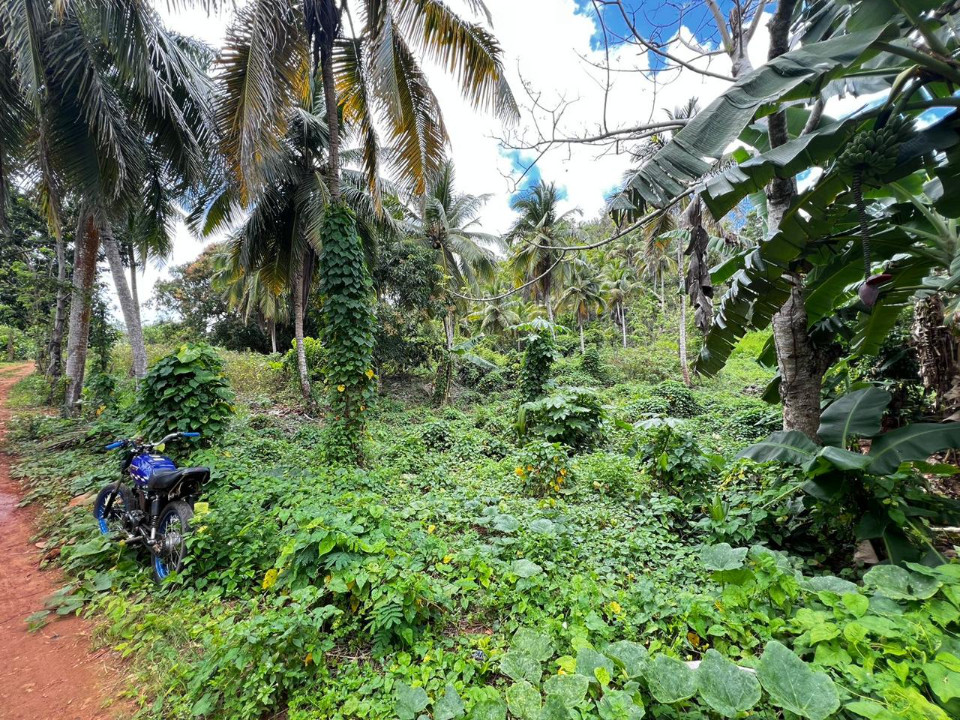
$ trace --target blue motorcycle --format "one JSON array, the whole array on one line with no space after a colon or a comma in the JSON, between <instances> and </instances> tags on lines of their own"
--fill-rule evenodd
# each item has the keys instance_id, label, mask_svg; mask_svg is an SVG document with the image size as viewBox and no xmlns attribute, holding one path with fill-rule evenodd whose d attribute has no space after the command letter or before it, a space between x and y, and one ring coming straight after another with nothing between
<instances>
[{"instance_id":1,"label":"blue motorcycle","mask_svg":"<svg viewBox=\"0 0 960 720\"><path fill-rule=\"evenodd\" d=\"M209 480L210 470L206 467L177 468L174 462L162 453L167 443L178 439L199 437L197 432L175 432L154 443L147 443L139 439L118 440L106 446L106 450L124 449L121 464L121 480L102 488L95 501L93 511L102 534L114 534L129 545L145 545L151 553L154 578L159 582L182 567L186 552L185 536L189 532L195 504L205 483Z\"/></svg>"}]
</instances>

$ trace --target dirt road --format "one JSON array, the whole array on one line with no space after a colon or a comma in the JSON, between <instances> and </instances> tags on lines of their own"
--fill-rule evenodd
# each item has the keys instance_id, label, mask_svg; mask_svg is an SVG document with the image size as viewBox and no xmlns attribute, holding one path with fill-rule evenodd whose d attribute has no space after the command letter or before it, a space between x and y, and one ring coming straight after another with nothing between
<instances>
[{"instance_id":1,"label":"dirt road","mask_svg":"<svg viewBox=\"0 0 960 720\"><path fill-rule=\"evenodd\" d=\"M121 701L104 710L105 700L116 697L122 680L110 663L109 652L93 653L90 644L91 623L74 616L54 620L37 632L29 633L24 619L33 612L43 609L45 599L60 586L59 572L38 570L40 552L30 540L33 530L34 510L17 507L20 489L10 477L10 457L0 453L0 649L0 720L112 720L131 715L129 707ZM4 405L10 388L33 369L30 365L0 366L0 440L5 436L10 414Z\"/></svg>"}]
</instances>

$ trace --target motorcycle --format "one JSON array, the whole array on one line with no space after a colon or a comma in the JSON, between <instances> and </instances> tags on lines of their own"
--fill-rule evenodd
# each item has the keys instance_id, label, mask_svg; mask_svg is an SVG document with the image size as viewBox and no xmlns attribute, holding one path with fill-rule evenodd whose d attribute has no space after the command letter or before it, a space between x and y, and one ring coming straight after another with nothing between
<instances>
[{"instance_id":1,"label":"motorcycle","mask_svg":"<svg viewBox=\"0 0 960 720\"><path fill-rule=\"evenodd\" d=\"M150 550L154 577L159 583L172 572L181 570L186 553L185 535L189 532L195 505L204 484L209 480L210 470L206 467L178 468L170 458L162 454L167 443L178 439L200 437L198 432L174 432L157 442L148 443L138 439L118 440L106 446L106 450L125 449L121 459L121 480L106 486L99 492L94 504L93 513L102 534L115 534L129 545L144 545Z\"/></svg>"}]
</instances>

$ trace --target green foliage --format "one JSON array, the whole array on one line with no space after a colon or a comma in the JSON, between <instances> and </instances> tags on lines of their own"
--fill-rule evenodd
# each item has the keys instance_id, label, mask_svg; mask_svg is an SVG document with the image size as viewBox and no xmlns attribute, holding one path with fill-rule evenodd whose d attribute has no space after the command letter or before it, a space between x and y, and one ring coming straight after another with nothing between
<instances>
[{"instance_id":1,"label":"green foliage","mask_svg":"<svg viewBox=\"0 0 960 720\"><path fill-rule=\"evenodd\" d=\"M531 433L539 435L551 442L559 442L577 450L583 450L591 447L602 439L604 422L606 414L599 398L595 392L587 388L563 387L555 390L549 395L538 400L523 404L520 409L518 419L518 426L521 436Z\"/></svg>"},{"instance_id":2,"label":"green foliage","mask_svg":"<svg viewBox=\"0 0 960 720\"><path fill-rule=\"evenodd\" d=\"M98 414L108 408L114 406L119 383L116 377L107 373L97 372L91 374L86 378L83 391L81 396L85 407Z\"/></svg>"},{"instance_id":3,"label":"green foliage","mask_svg":"<svg viewBox=\"0 0 960 720\"><path fill-rule=\"evenodd\" d=\"M928 493L922 476L914 468L936 452L960 446L960 424L913 423L880 435L882 415L891 398L890 393L869 387L845 395L828 406L821 415L820 435L825 444L821 448L799 431L778 432L741 452L740 456L759 461L777 461L800 466L808 481L803 487L813 502L830 508L837 515L853 521L857 540L879 540L891 561L917 560L928 554L937 554L929 539L929 523L952 524L960 520L960 503ZM849 450L854 442L863 437L873 437L868 453Z\"/></svg>"},{"instance_id":4,"label":"green foliage","mask_svg":"<svg viewBox=\"0 0 960 720\"><path fill-rule=\"evenodd\" d=\"M520 370L519 391L521 402L531 402L539 398L543 395L549 379L552 365L556 357L556 353L553 340L548 323L541 321L534 321L530 326L530 334L525 338L526 346Z\"/></svg>"},{"instance_id":5,"label":"green foliage","mask_svg":"<svg viewBox=\"0 0 960 720\"><path fill-rule=\"evenodd\" d=\"M140 428L150 437L157 438L171 432L182 431L199 431L206 442L213 442L223 434L233 410L233 394L224 375L221 359L209 345L187 343L180 347L178 351L163 358L152 367L142 382L138 403Z\"/></svg>"},{"instance_id":6,"label":"green foliage","mask_svg":"<svg viewBox=\"0 0 960 720\"><path fill-rule=\"evenodd\" d=\"M654 396L663 400L666 406L666 412L669 417L686 418L695 416L703 411L690 390L683 383L672 380L665 380L657 385L654 389Z\"/></svg>"},{"instance_id":7,"label":"green foliage","mask_svg":"<svg viewBox=\"0 0 960 720\"><path fill-rule=\"evenodd\" d=\"M364 416L373 398L374 391L373 350L373 319L371 301L371 284L352 212L345 206L330 206L324 216L322 234L324 241L319 260L320 278L320 292L323 299L323 341L327 351L326 372L333 423L343 425L344 436L357 460L362 456L362 438L365 424Z\"/></svg>"},{"instance_id":8,"label":"green foliage","mask_svg":"<svg viewBox=\"0 0 960 720\"><path fill-rule=\"evenodd\" d=\"M580 366L582 370L600 382L605 382L607 378L607 373L601 362L600 353L596 345L590 344L585 350L580 360Z\"/></svg>"},{"instance_id":9,"label":"green foliage","mask_svg":"<svg viewBox=\"0 0 960 720\"><path fill-rule=\"evenodd\" d=\"M324 370L326 362L323 344L320 340L309 337L304 337L304 349L309 377L311 383L324 381ZM299 369L297 361L296 338L291 343L292 347L284 354L279 364L285 376L293 382L298 382L299 374Z\"/></svg>"},{"instance_id":10,"label":"green foliage","mask_svg":"<svg viewBox=\"0 0 960 720\"><path fill-rule=\"evenodd\" d=\"M632 450L633 454L640 458L643 470L657 487L682 497L689 498L698 497L705 491L717 462L702 452L696 439L684 430L679 422L669 419L662 420L654 419L638 424L639 432Z\"/></svg>"},{"instance_id":11,"label":"green foliage","mask_svg":"<svg viewBox=\"0 0 960 720\"><path fill-rule=\"evenodd\" d=\"M520 454L515 473L521 480L525 493L537 496L560 493L568 488L572 480L569 464L568 449L560 443L541 440L534 440L526 445Z\"/></svg>"}]
</instances>

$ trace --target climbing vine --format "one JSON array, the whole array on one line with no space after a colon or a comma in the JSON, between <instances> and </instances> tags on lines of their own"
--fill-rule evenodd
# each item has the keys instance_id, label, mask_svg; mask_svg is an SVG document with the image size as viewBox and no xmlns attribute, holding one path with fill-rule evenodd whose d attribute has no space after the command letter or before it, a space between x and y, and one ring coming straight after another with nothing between
<instances>
[{"instance_id":1,"label":"climbing vine","mask_svg":"<svg viewBox=\"0 0 960 720\"><path fill-rule=\"evenodd\" d=\"M549 323L541 320L535 320L528 325L530 332L526 339L527 344L520 372L520 399L522 403L531 402L543 396L545 387L549 378L552 365L555 358L555 349Z\"/></svg>"},{"instance_id":2,"label":"climbing vine","mask_svg":"<svg viewBox=\"0 0 960 720\"><path fill-rule=\"evenodd\" d=\"M326 352L326 373L332 414L331 437L336 437L342 449L342 459L356 461L361 458L364 416L374 393L372 358L374 342L374 322L371 303L371 284L352 212L344 206L336 205L327 210L322 229L323 247L319 257L320 289L323 300L323 339Z\"/></svg>"}]
</instances>

